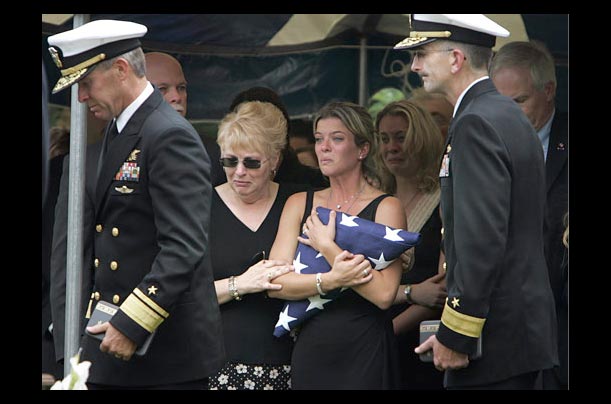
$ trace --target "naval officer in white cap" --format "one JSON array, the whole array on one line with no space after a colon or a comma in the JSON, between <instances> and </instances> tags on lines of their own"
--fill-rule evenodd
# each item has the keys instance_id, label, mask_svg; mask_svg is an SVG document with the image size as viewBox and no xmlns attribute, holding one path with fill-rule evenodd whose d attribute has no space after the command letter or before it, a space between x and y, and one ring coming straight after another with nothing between
<instances>
[{"instance_id":1,"label":"naval officer in white cap","mask_svg":"<svg viewBox=\"0 0 611 404\"><path fill-rule=\"evenodd\" d=\"M540 370L552 367L557 361L553 296L549 284L543 248L543 226L545 195L544 159L538 138L528 119L512 100L499 94L486 73L497 36L507 37L509 32L482 14L412 14L410 36L397 45L395 49L409 49L413 57L411 69L419 74L427 91L442 93L455 107L440 168L441 204L447 272L447 298L438 332L416 348L417 354L433 348L435 367L446 371L444 383L448 389L533 389ZM475 359L479 339L482 355Z\"/></svg>"},{"instance_id":2,"label":"naval officer in white cap","mask_svg":"<svg viewBox=\"0 0 611 404\"><path fill-rule=\"evenodd\" d=\"M220 315L213 282L208 243L211 198L210 161L199 136L192 126L166 102L145 76L145 60L139 39L148 31L144 25L123 21L97 20L69 31L49 37L50 51L62 75L55 87L56 93L78 82L78 98L96 117L110 122L104 141L105 152L99 159L94 197L95 226L84 230L93 234L93 254L84 260L92 266L94 277L89 314L102 302L118 307L110 321L87 328L89 334L105 333L102 341L87 334L82 338L82 359L92 361L88 386L93 389L207 389L208 376L218 371L225 361ZM136 352L153 332L152 343L143 355Z\"/></svg>"}]
</instances>

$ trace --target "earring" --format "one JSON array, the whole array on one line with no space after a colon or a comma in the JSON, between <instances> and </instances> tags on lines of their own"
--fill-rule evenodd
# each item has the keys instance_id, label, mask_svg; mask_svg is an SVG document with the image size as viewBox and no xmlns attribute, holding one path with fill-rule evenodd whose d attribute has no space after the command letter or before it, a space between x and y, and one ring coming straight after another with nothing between
<instances>
[{"instance_id":1,"label":"earring","mask_svg":"<svg viewBox=\"0 0 611 404\"><path fill-rule=\"evenodd\" d=\"M272 169L271 172L271 179L274 179L277 173L277 170L276 169Z\"/></svg>"}]
</instances>

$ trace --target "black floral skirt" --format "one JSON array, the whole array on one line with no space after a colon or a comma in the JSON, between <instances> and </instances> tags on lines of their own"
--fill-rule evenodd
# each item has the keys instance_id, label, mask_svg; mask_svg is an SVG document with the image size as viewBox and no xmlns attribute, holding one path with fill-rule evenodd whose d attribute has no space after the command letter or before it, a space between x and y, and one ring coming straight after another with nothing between
<instances>
[{"instance_id":1,"label":"black floral skirt","mask_svg":"<svg viewBox=\"0 0 611 404\"><path fill-rule=\"evenodd\" d=\"M288 365L254 365L229 362L219 372L209 378L209 390L290 390L291 386L290 371L292 366Z\"/></svg>"}]
</instances>

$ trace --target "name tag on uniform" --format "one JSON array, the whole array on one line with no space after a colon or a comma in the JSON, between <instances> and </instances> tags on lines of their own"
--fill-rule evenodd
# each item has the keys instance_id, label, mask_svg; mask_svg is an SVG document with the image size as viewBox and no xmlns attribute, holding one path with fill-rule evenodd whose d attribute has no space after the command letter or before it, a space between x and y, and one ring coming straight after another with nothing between
<instances>
[{"instance_id":1,"label":"name tag on uniform","mask_svg":"<svg viewBox=\"0 0 611 404\"><path fill-rule=\"evenodd\" d=\"M447 152L443 157L439 175L440 178L445 177L449 177L449 172L450 160L449 155Z\"/></svg>"}]
</instances>

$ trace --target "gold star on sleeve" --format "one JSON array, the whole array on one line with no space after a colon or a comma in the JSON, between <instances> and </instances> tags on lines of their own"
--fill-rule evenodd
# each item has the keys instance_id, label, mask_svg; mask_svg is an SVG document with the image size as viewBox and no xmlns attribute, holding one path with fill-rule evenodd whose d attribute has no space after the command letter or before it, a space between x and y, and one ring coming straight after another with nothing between
<instances>
[{"instance_id":1,"label":"gold star on sleeve","mask_svg":"<svg viewBox=\"0 0 611 404\"><path fill-rule=\"evenodd\" d=\"M155 295L158 288L154 286L150 286L148 289L148 295L152 295L151 294Z\"/></svg>"},{"instance_id":2,"label":"gold star on sleeve","mask_svg":"<svg viewBox=\"0 0 611 404\"><path fill-rule=\"evenodd\" d=\"M455 297L454 297L451 303L452 304L454 308L459 307L460 307L459 299Z\"/></svg>"}]
</instances>

